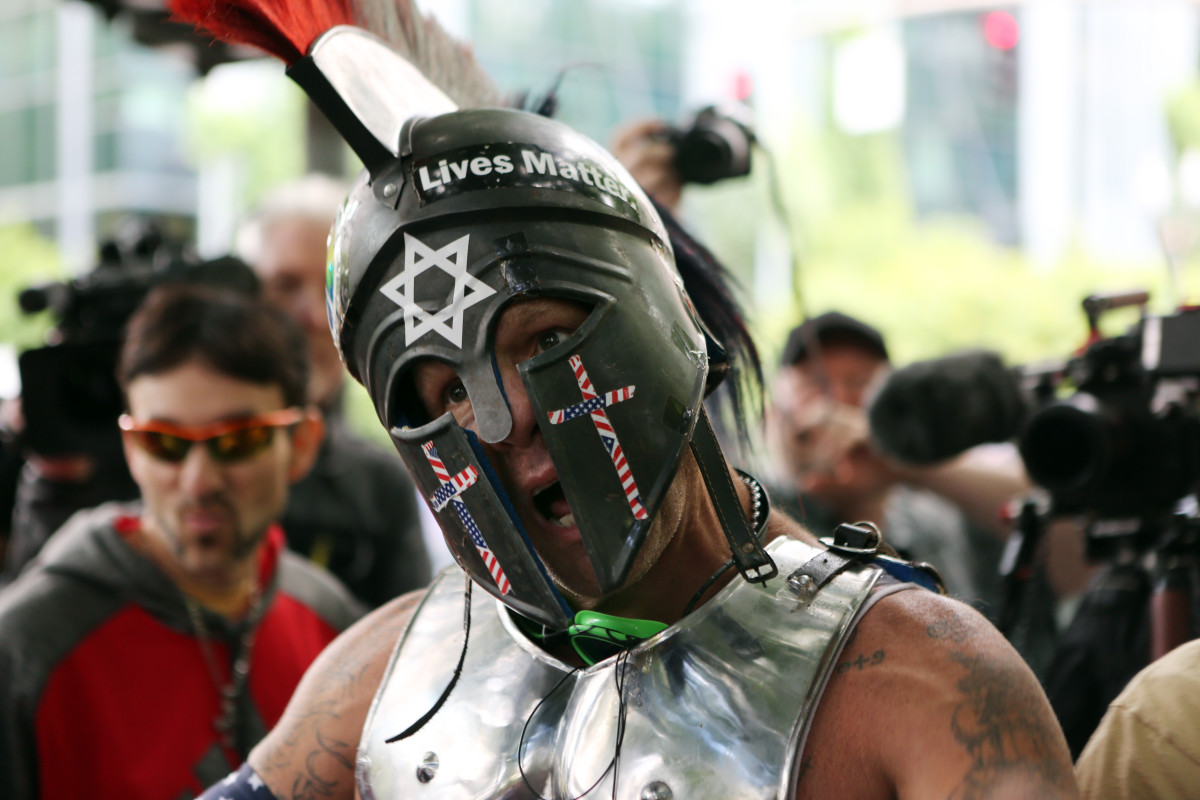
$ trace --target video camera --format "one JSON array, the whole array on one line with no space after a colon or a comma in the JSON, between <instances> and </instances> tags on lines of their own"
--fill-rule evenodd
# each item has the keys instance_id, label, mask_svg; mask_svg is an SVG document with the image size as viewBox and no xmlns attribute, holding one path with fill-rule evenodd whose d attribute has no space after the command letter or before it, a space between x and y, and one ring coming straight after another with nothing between
<instances>
[{"instance_id":1,"label":"video camera","mask_svg":"<svg viewBox=\"0 0 1200 800\"><path fill-rule=\"evenodd\" d=\"M1015 441L1031 481L1040 488L1021 502L999 567L1006 589L995 623L1006 636L1021 638L1027 586L1047 523L1054 517L1074 517L1083 523L1087 560L1107 563L1120 580L1104 586L1148 587L1151 582L1143 560L1152 562L1163 594L1155 601L1154 652L1161 653L1192 633L1187 613L1200 547L1200 407L1200 308L1185 308L1163 316L1147 315L1148 292L1091 295L1082 302L1091 332L1086 345L1070 357L1041 365L1007 367L995 352L969 351L908 365L891 373L870 400L868 415L872 440L882 452L903 463L931 465L946 461L980 444ZM1140 308L1140 319L1123 335L1104 337L1098 329L1102 315L1119 308Z\"/></svg>"},{"instance_id":2,"label":"video camera","mask_svg":"<svg viewBox=\"0 0 1200 800\"><path fill-rule=\"evenodd\" d=\"M1105 543L1144 550L1151 548L1181 501L1200 490L1200 307L1160 316L1145 313L1149 294L1138 291L1090 296L1082 302L1090 330L1088 344L1071 357L1049 364L1009 368L990 351L968 351L905 366L891 373L870 402L868 414L873 442L887 455L909 464L937 464L980 444L1015 440L1030 479L1047 492L1049 516L1086 516L1094 558L1104 559ZM1124 335L1105 337L1099 333L1099 319L1113 309L1140 307L1140 320Z\"/></svg>"},{"instance_id":3,"label":"video camera","mask_svg":"<svg viewBox=\"0 0 1200 800\"><path fill-rule=\"evenodd\" d=\"M1090 343L1059 370L1022 370L1028 385L1036 387L1033 409L1019 434L1018 447L1031 480L1049 493L1051 515L1086 514L1089 518L1089 553L1102 558L1108 541L1143 552L1157 546L1180 502L1200 489L1200 308L1185 308L1165 317L1145 314L1148 292L1090 296L1082 302L1092 334ZM1130 305L1142 308L1141 317L1127 334L1106 338L1098 336L1098 322L1103 313Z\"/></svg>"},{"instance_id":4,"label":"video camera","mask_svg":"<svg viewBox=\"0 0 1200 800\"><path fill-rule=\"evenodd\" d=\"M190 254L183 246L167 240L156 226L140 223L101 245L98 265L78 279L31 286L20 292L17 303L25 314L49 310L57 321L44 347L28 350L19 355L24 423L20 444L26 449L44 457L87 454L104 461L120 454L120 440L116 422L124 404L114 372L126 322L153 287L174 282L206 283L249 293L257 292L257 278L246 264L232 257L204 261Z\"/></svg>"},{"instance_id":5,"label":"video camera","mask_svg":"<svg viewBox=\"0 0 1200 800\"><path fill-rule=\"evenodd\" d=\"M756 138L746 109L740 106L710 106L700 109L685 125L668 130L668 137L675 148L675 167L684 183L710 184L727 178L740 177L749 174L751 166L751 151Z\"/></svg>"}]
</instances>

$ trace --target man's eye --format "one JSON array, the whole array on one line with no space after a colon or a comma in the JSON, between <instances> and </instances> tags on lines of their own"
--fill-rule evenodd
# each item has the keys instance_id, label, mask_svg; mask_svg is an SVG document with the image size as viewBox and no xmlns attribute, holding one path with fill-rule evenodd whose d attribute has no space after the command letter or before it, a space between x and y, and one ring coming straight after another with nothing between
<instances>
[{"instance_id":1,"label":"man's eye","mask_svg":"<svg viewBox=\"0 0 1200 800\"><path fill-rule=\"evenodd\" d=\"M565 331L557 330L551 330L539 333L537 344L539 353L546 352L559 344L566 338L567 334Z\"/></svg>"},{"instance_id":2,"label":"man's eye","mask_svg":"<svg viewBox=\"0 0 1200 800\"><path fill-rule=\"evenodd\" d=\"M468 397L466 390L462 383L457 381L447 387L444 394L447 405L456 405L467 401Z\"/></svg>"}]
</instances>

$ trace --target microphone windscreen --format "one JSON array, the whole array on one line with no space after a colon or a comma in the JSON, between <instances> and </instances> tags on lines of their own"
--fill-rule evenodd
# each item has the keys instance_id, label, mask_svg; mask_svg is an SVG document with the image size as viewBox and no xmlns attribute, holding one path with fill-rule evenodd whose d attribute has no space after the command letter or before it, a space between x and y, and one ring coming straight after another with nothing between
<instances>
[{"instance_id":1,"label":"microphone windscreen","mask_svg":"<svg viewBox=\"0 0 1200 800\"><path fill-rule=\"evenodd\" d=\"M980 444L1007 441L1016 435L1026 416L1027 405L1016 373L1006 367L998 353L984 350L969 350L941 358L915 362L890 374L869 402L868 419L872 441L886 455L904 463L923 465L944 461Z\"/></svg>"}]
</instances>

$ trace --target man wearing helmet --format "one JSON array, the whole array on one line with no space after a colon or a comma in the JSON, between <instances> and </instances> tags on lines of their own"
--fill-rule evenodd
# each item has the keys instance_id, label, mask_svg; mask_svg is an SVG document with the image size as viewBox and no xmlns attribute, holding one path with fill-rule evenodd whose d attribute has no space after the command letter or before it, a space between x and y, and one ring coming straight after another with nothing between
<instances>
[{"instance_id":1,"label":"man wearing helmet","mask_svg":"<svg viewBox=\"0 0 1200 800\"><path fill-rule=\"evenodd\" d=\"M458 563L426 589L385 605L330 646L306 676L279 725L212 797L354 797L480 798L1077 797L1065 743L1035 678L997 632L975 611L916 585L923 577L905 563L881 559L874 531L848 527L826 546L770 506L757 480L728 466L705 412L705 397L740 359L729 306L697 270L686 287L679 270L702 259L702 251L665 222L625 171L601 148L560 123L517 111L439 109L426 116L389 115L404 99L375 96L386 88L347 78L344 53L370 74L400 74L399 57L356 28L335 28L313 44L290 73L326 110L366 165L335 226L330 253L329 314L336 343L351 374L364 384Z\"/></svg>"}]
</instances>

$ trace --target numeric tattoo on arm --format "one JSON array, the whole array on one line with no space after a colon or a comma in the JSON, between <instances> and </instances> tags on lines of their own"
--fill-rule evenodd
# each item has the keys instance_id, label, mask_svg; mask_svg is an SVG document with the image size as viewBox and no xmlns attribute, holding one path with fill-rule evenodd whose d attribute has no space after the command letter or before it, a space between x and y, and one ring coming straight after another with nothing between
<instances>
[{"instance_id":1,"label":"numeric tattoo on arm","mask_svg":"<svg viewBox=\"0 0 1200 800\"><path fill-rule=\"evenodd\" d=\"M877 665L883 662L886 657L886 652L882 649L878 649L869 656L860 653L857 657L839 663L835 668L836 673L840 674L855 669L862 671L869 667Z\"/></svg>"}]
</instances>

